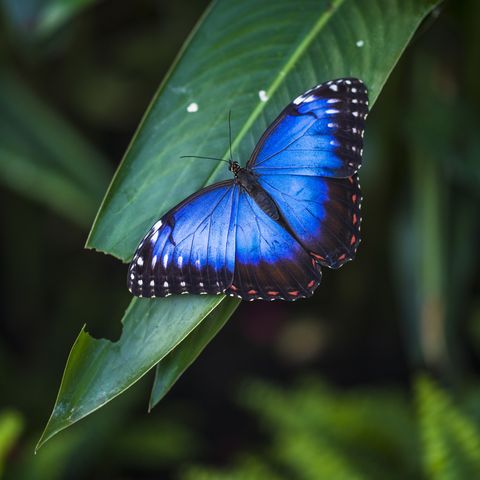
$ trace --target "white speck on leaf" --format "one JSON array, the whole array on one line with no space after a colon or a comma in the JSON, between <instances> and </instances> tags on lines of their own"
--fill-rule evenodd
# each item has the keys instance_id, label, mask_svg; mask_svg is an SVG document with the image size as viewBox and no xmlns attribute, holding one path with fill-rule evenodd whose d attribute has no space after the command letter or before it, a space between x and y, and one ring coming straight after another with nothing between
<instances>
[{"instance_id":1,"label":"white speck on leaf","mask_svg":"<svg viewBox=\"0 0 480 480\"><path fill-rule=\"evenodd\" d=\"M187 112L192 113L194 113L198 111L199 109L199 107L197 103L193 102L187 106Z\"/></svg>"},{"instance_id":2,"label":"white speck on leaf","mask_svg":"<svg viewBox=\"0 0 480 480\"><path fill-rule=\"evenodd\" d=\"M360 48L364 46L365 44L364 40L359 40L356 42L356 46Z\"/></svg>"},{"instance_id":3,"label":"white speck on leaf","mask_svg":"<svg viewBox=\"0 0 480 480\"><path fill-rule=\"evenodd\" d=\"M260 90L258 93L259 98L262 102L266 102L269 98L269 97L266 91L264 90Z\"/></svg>"}]
</instances>

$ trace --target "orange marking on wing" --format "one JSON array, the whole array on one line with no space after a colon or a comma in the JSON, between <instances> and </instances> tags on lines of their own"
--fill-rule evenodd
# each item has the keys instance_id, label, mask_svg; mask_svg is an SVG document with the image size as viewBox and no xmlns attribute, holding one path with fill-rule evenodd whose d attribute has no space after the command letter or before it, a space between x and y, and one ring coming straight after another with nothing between
<instances>
[{"instance_id":1,"label":"orange marking on wing","mask_svg":"<svg viewBox=\"0 0 480 480\"><path fill-rule=\"evenodd\" d=\"M298 296L300 292L298 291L289 291L288 293L293 296Z\"/></svg>"},{"instance_id":2,"label":"orange marking on wing","mask_svg":"<svg viewBox=\"0 0 480 480\"><path fill-rule=\"evenodd\" d=\"M357 221L357 217L356 213L353 213L353 225L356 225Z\"/></svg>"},{"instance_id":3,"label":"orange marking on wing","mask_svg":"<svg viewBox=\"0 0 480 480\"><path fill-rule=\"evenodd\" d=\"M357 197L357 195L356 194L352 194L352 202L355 203L356 203Z\"/></svg>"},{"instance_id":4,"label":"orange marking on wing","mask_svg":"<svg viewBox=\"0 0 480 480\"><path fill-rule=\"evenodd\" d=\"M238 288L234 285L232 284L229 288L233 290L234 291L238 291Z\"/></svg>"},{"instance_id":5,"label":"orange marking on wing","mask_svg":"<svg viewBox=\"0 0 480 480\"><path fill-rule=\"evenodd\" d=\"M315 253L311 252L309 253L315 258L319 260L324 261L325 259L324 257Z\"/></svg>"},{"instance_id":6,"label":"orange marking on wing","mask_svg":"<svg viewBox=\"0 0 480 480\"><path fill-rule=\"evenodd\" d=\"M247 294L252 295L256 295L258 292L256 290L252 289L248 291Z\"/></svg>"},{"instance_id":7,"label":"orange marking on wing","mask_svg":"<svg viewBox=\"0 0 480 480\"><path fill-rule=\"evenodd\" d=\"M268 290L267 295L271 296L275 296L279 295L279 291L269 291Z\"/></svg>"},{"instance_id":8,"label":"orange marking on wing","mask_svg":"<svg viewBox=\"0 0 480 480\"><path fill-rule=\"evenodd\" d=\"M346 258L346 254L342 254L342 255L338 257L338 261L342 261Z\"/></svg>"},{"instance_id":9,"label":"orange marking on wing","mask_svg":"<svg viewBox=\"0 0 480 480\"><path fill-rule=\"evenodd\" d=\"M352 184L354 183L353 177L348 177L349 182Z\"/></svg>"},{"instance_id":10,"label":"orange marking on wing","mask_svg":"<svg viewBox=\"0 0 480 480\"><path fill-rule=\"evenodd\" d=\"M315 284L315 280L311 280L307 285L307 288L310 288L314 286Z\"/></svg>"},{"instance_id":11,"label":"orange marking on wing","mask_svg":"<svg viewBox=\"0 0 480 480\"><path fill-rule=\"evenodd\" d=\"M351 238L350 245L351 245L355 244L356 240L355 234L354 236L353 234Z\"/></svg>"}]
</instances>

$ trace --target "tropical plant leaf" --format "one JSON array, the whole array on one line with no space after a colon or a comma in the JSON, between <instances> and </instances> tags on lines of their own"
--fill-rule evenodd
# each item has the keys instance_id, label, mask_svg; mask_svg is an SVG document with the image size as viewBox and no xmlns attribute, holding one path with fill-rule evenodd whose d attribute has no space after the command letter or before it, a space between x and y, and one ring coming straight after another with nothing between
<instances>
[{"instance_id":1,"label":"tropical plant leaf","mask_svg":"<svg viewBox=\"0 0 480 480\"><path fill-rule=\"evenodd\" d=\"M436 3L432 0L383 0L355 1L281 0L230 2L225 0L214 3L194 32L154 98L114 178L92 229L87 246L109 253L123 260L130 258L137 243L154 221L185 196L203 186L229 175L223 164L213 165L207 161L179 160L180 155L211 155L228 157L228 111L232 110L233 149L235 158L245 161L263 130L292 98L312 86L328 79L343 76L361 77L369 87L371 102L376 99L389 74L421 21ZM54 411L41 442L118 395L180 343L221 302L219 298L192 296L159 300L134 300L125 317L122 339L117 343L91 340L83 331L72 350Z\"/></svg>"},{"instance_id":2,"label":"tropical plant leaf","mask_svg":"<svg viewBox=\"0 0 480 480\"><path fill-rule=\"evenodd\" d=\"M202 302L203 297L196 297L198 304L193 303L183 296L175 296L162 300L134 299L124 315L122 336L116 343L105 339L95 340L84 329L80 333L70 353L54 409L37 448L59 431L96 410L120 394L138 380L184 340L200 322L206 318L217 305L206 302ZM222 300L217 297L217 304Z\"/></svg>"},{"instance_id":3,"label":"tropical plant leaf","mask_svg":"<svg viewBox=\"0 0 480 480\"><path fill-rule=\"evenodd\" d=\"M224 325L238 306L239 302L235 299L231 298L226 298L194 331L156 366L155 377L149 403L149 410L151 410L166 394L173 385L183 373L193 362Z\"/></svg>"}]
</instances>

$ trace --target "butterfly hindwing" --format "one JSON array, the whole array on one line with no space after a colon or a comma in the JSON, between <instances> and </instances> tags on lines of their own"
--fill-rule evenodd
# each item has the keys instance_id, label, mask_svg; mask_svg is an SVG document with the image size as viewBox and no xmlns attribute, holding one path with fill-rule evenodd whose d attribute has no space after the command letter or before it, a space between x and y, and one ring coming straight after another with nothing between
<instances>
[{"instance_id":1,"label":"butterfly hindwing","mask_svg":"<svg viewBox=\"0 0 480 480\"><path fill-rule=\"evenodd\" d=\"M352 176L360 167L362 154L364 125L368 110L368 99L366 86L359 79L345 78L327 82L316 87L299 96L287 106L261 137L246 167L260 175L277 174L337 177Z\"/></svg>"},{"instance_id":2,"label":"butterfly hindwing","mask_svg":"<svg viewBox=\"0 0 480 480\"><path fill-rule=\"evenodd\" d=\"M290 176L280 175L270 175L260 177L259 182L276 203L283 217L305 249L324 266L332 268L337 268L353 258L360 242L360 222L361 194L357 176L342 178L319 177L294 175Z\"/></svg>"},{"instance_id":3,"label":"butterfly hindwing","mask_svg":"<svg viewBox=\"0 0 480 480\"><path fill-rule=\"evenodd\" d=\"M234 218L239 190L231 180L205 188L188 198L161 218L149 231L138 247L130 264L128 275L128 286L133 295L147 297L163 297L173 294L191 293L200 294L220 294L231 284L235 258L235 231Z\"/></svg>"},{"instance_id":4,"label":"butterfly hindwing","mask_svg":"<svg viewBox=\"0 0 480 480\"><path fill-rule=\"evenodd\" d=\"M237 220L235 265L233 283L226 292L246 300L262 299L267 300L274 300L278 299L291 300L311 296L319 284L321 277L321 272L317 263L280 224L265 213L246 192L242 190L239 198Z\"/></svg>"}]
</instances>

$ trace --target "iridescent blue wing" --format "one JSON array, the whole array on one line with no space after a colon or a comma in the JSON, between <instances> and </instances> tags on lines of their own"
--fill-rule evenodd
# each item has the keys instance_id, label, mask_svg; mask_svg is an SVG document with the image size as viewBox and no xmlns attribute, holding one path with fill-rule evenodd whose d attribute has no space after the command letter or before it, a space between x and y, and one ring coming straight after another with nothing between
<instances>
[{"instance_id":1,"label":"iridescent blue wing","mask_svg":"<svg viewBox=\"0 0 480 480\"><path fill-rule=\"evenodd\" d=\"M258 143L247 165L248 168L261 175L276 174L339 177L343 178L354 175L360 166L363 144L364 123L368 112L368 102L367 89L361 80L350 78L328 81L312 89L297 98L287 106L265 132Z\"/></svg>"},{"instance_id":2,"label":"iridescent blue wing","mask_svg":"<svg viewBox=\"0 0 480 480\"><path fill-rule=\"evenodd\" d=\"M367 89L361 81L353 78L346 78L327 82L301 95L286 107L261 138L247 166L258 176L258 181L275 201L285 221L304 248L325 267L337 268L353 258L360 241L360 210L361 194L356 172L361 165L363 142L364 122L368 112Z\"/></svg>"},{"instance_id":3,"label":"iridescent blue wing","mask_svg":"<svg viewBox=\"0 0 480 480\"><path fill-rule=\"evenodd\" d=\"M239 194L237 220L235 264L233 282L225 292L246 300L262 299L267 300L294 300L312 295L321 280L321 272L318 264L302 247L287 230L269 216L260 208L246 191L242 189Z\"/></svg>"},{"instance_id":4,"label":"iridescent blue wing","mask_svg":"<svg viewBox=\"0 0 480 480\"><path fill-rule=\"evenodd\" d=\"M150 230L139 245L130 264L128 272L128 287L132 294L143 297L165 297L171 294L219 294L232 284L235 256L235 226L239 188L230 180L207 187L192 195L163 216Z\"/></svg>"}]
</instances>

